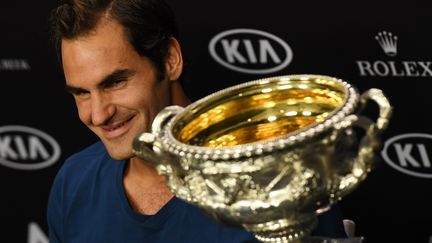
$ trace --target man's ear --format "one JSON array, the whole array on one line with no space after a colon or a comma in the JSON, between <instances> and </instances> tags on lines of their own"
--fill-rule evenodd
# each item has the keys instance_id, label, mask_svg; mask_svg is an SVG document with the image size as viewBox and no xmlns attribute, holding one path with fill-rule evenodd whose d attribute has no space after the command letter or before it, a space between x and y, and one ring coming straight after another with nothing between
<instances>
[{"instance_id":1,"label":"man's ear","mask_svg":"<svg viewBox=\"0 0 432 243\"><path fill-rule=\"evenodd\" d=\"M179 42L174 38L172 37L170 40L169 47L167 55L165 65L166 63L166 72L168 79L173 81L178 80L182 72L183 66L183 61L181 49Z\"/></svg>"}]
</instances>

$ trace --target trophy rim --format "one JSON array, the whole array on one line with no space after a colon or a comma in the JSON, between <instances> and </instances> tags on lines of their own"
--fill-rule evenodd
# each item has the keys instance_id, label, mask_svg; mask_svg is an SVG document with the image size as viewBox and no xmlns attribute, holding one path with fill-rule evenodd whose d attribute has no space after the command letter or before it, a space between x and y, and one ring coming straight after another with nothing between
<instances>
[{"instance_id":1,"label":"trophy rim","mask_svg":"<svg viewBox=\"0 0 432 243\"><path fill-rule=\"evenodd\" d=\"M359 94L355 87L342 79L331 76L318 74L292 74L288 75L284 75L268 77L254 80L231 86L208 95L198 100L187 106L167 122L162 141L166 148L169 152L182 157L211 160L228 160L237 159L241 157L246 157L259 156L265 153L283 149L302 142L330 129L354 111L357 105L359 98ZM286 134L263 140L226 147L209 147L186 144L175 138L173 134L173 128L182 116L189 112L198 106L218 96L240 89L258 84L263 84L282 79L287 79L306 80L313 78L319 78L334 81L338 83L345 89L346 95L341 106L334 110L330 115L320 122L316 122Z\"/></svg>"}]
</instances>

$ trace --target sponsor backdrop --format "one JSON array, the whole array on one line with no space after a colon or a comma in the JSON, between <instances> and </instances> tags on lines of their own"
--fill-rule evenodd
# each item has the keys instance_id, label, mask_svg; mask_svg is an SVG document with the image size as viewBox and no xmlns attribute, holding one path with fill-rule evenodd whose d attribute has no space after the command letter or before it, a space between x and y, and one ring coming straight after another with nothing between
<instances>
[{"instance_id":1,"label":"sponsor backdrop","mask_svg":"<svg viewBox=\"0 0 432 243\"><path fill-rule=\"evenodd\" d=\"M323 74L338 77L351 83L362 92L370 88L381 88L394 104L394 115L389 128L385 134L379 162L375 169L359 188L339 203L344 215L356 222L356 235L364 236L367 242L432 242L430 222L432 214L432 170L431 166L432 146L432 119L429 113L432 83L432 35L429 30L431 4L426 1L317 1L289 2L280 0L268 2L250 0L225 1L170 1L179 19L188 77L184 83L188 94L194 100L226 87L263 77L304 73ZM52 50L49 46L47 31L47 14L56 1L19 1L5 0L0 9L0 27L2 31L0 42L0 100L1 104L0 127L0 242L48 243L45 216L48 193L55 175L65 159L73 153L94 142L96 138L79 122L71 97L64 92L64 80Z\"/></svg>"}]
</instances>

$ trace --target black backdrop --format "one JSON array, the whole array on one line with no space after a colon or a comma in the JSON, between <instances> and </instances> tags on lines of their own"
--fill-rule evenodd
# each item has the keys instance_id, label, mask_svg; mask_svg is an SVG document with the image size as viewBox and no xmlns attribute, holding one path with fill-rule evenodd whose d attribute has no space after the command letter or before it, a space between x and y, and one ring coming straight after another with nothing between
<instances>
[{"instance_id":1,"label":"black backdrop","mask_svg":"<svg viewBox=\"0 0 432 243\"><path fill-rule=\"evenodd\" d=\"M217 1L175 1L168 1L176 11L182 34L181 38L188 74L185 84L188 95L194 100L231 85L264 77L289 74L308 73L331 75L346 80L363 92L370 88L380 88L387 94L395 107L393 119L383 139L384 146L377 167L359 188L340 202L344 215L357 223L356 234L366 237L367 242L432 242L431 215L431 180L432 132L429 111L432 76L432 35L430 29L431 4L426 1L294 1L221 0ZM65 158L97 139L79 122L72 98L63 91L64 80L48 41L46 18L55 1L20 1L4 0L0 8L0 102L1 106L0 125L0 242L46 243L47 226L45 221L46 203L50 186L55 175ZM388 45L380 46L382 40Z\"/></svg>"}]
</instances>

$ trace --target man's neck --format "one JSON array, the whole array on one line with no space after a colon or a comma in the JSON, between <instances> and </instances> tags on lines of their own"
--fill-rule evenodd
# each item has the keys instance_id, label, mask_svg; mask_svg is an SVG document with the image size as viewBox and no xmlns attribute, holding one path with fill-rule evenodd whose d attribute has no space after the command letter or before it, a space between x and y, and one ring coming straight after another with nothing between
<instances>
[{"instance_id":1,"label":"man's neck","mask_svg":"<svg viewBox=\"0 0 432 243\"><path fill-rule=\"evenodd\" d=\"M126 170L125 175L125 177L128 176L132 177L137 180L146 180L149 178L163 178L162 176L158 174L156 170L154 165L141 159L137 157L133 157L129 159Z\"/></svg>"},{"instance_id":2,"label":"man's neck","mask_svg":"<svg viewBox=\"0 0 432 243\"><path fill-rule=\"evenodd\" d=\"M173 196L167 187L165 177L158 174L153 165L142 160L136 157L129 159L124 175L123 184L129 201L133 209L141 214L150 215L156 214Z\"/></svg>"}]
</instances>

